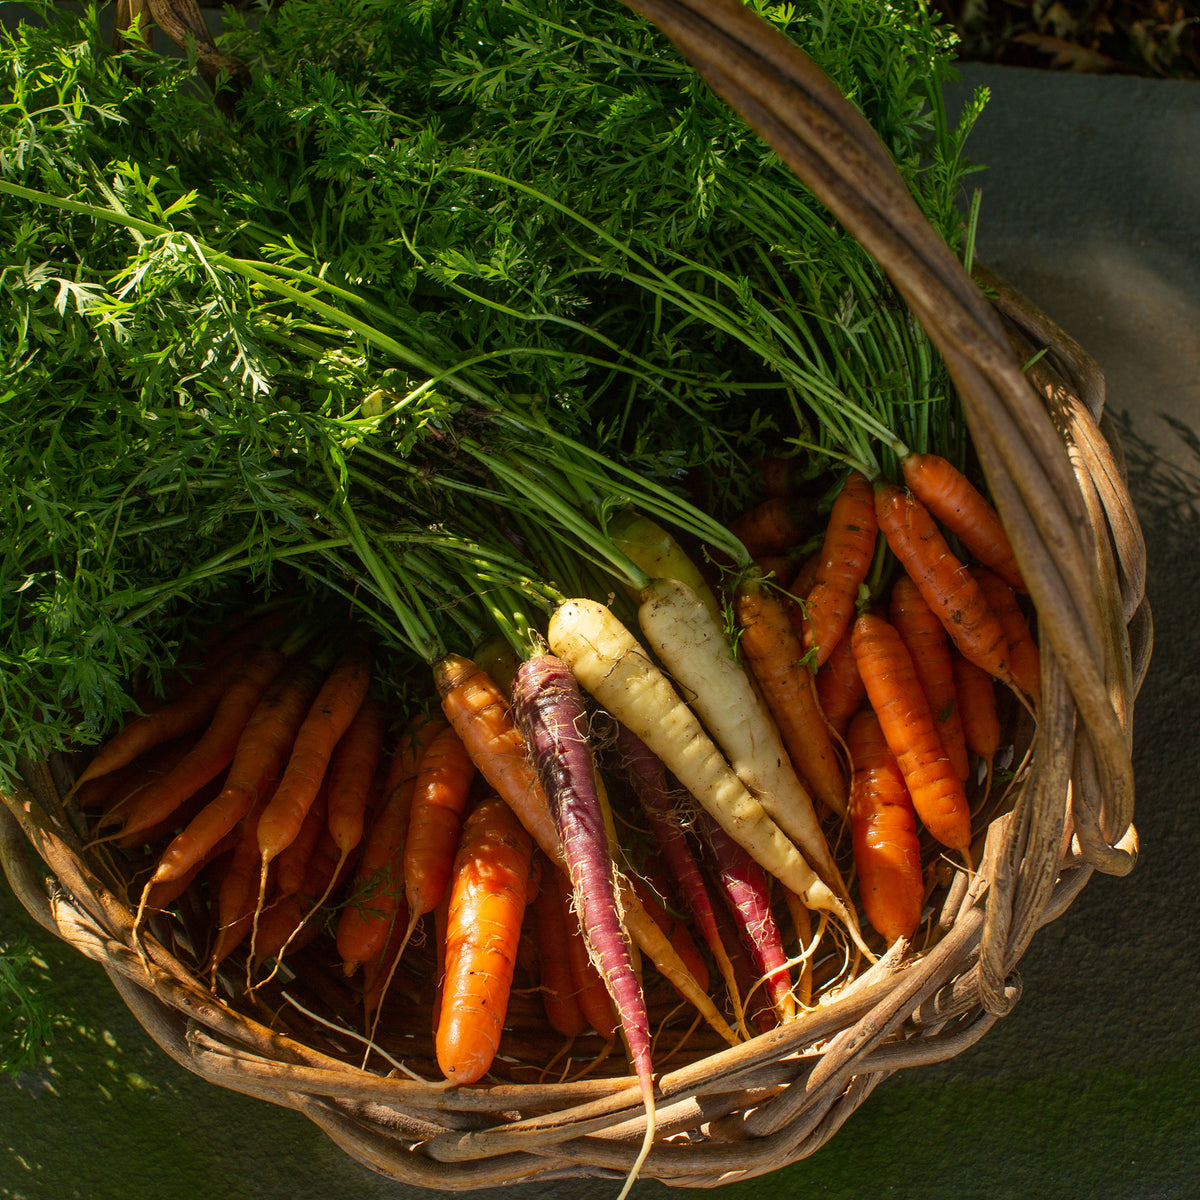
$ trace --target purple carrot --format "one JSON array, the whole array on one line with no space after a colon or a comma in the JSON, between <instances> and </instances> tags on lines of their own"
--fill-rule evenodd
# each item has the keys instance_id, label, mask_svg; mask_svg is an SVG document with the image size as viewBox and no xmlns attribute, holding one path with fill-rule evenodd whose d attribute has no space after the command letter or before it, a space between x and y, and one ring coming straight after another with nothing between
<instances>
[{"instance_id":1,"label":"purple carrot","mask_svg":"<svg viewBox=\"0 0 1200 1200\"><path fill-rule=\"evenodd\" d=\"M764 1033L779 1026L779 1017L761 987L756 987L760 973L757 967L751 960L746 940L740 934L734 917L727 904L721 904L715 910L715 917L725 943L729 948L729 955L737 986L746 997L746 1009L744 1017L759 1033Z\"/></svg>"},{"instance_id":2,"label":"purple carrot","mask_svg":"<svg viewBox=\"0 0 1200 1200\"><path fill-rule=\"evenodd\" d=\"M516 672L512 687L511 706L556 821L576 907L593 958L615 1005L647 1108L647 1135L643 1156L653 1135L654 1115L649 1019L625 931L620 920L612 864L591 746L587 736L588 719L583 696L568 664L548 653L525 661Z\"/></svg>"},{"instance_id":3,"label":"purple carrot","mask_svg":"<svg viewBox=\"0 0 1200 1200\"><path fill-rule=\"evenodd\" d=\"M794 1015L795 1006L789 969L780 934L770 907L769 886L765 871L706 813L700 813L696 824L710 852L718 885L737 921L741 932L764 980L768 995L781 1018L785 1020Z\"/></svg>"},{"instance_id":4,"label":"purple carrot","mask_svg":"<svg viewBox=\"0 0 1200 1200\"><path fill-rule=\"evenodd\" d=\"M630 786L645 812L666 865L725 982L739 1025L743 1025L740 993L732 962L719 928L715 909L699 865L693 853L673 799L664 764L642 739L621 723L616 722L616 740L622 768Z\"/></svg>"}]
</instances>

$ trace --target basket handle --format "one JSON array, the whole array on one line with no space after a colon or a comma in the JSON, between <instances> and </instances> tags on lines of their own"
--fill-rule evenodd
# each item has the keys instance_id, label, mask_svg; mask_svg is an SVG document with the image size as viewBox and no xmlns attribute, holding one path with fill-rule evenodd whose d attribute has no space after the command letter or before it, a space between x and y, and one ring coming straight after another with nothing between
<instances>
[{"instance_id":1,"label":"basket handle","mask_svg":"<svg viewBox=\"0 0 1200 1200\"><path fill-rule=\"evenodd\" d=\"M1066 449L1039 396L1022 373L994 307L922 214L885 148L866 121L816 65L785 36L737 0L623 0L668 37L723 100L746 120L869 252L902 295L945 360L958 391L981 465L1024 571L1043 634L1079 714L1079 736L1106 802L1088 852L1098 869L1121 875L1134 865L1130 852L1116 847L1132 820L1133 775L1129 745L1109 696L1100 631L1106 617L1095 593L1093 532Z\"/></svg>"}]
</instances>

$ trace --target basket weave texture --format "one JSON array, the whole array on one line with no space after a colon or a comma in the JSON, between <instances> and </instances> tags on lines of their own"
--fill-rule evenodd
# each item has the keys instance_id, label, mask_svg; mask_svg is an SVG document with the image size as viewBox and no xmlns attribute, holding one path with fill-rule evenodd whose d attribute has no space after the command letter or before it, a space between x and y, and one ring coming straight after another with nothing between
<instances>
[{"instance_id":1,"label":"basket weave texture","mask_svg":"<svg viewBox=\"0 0 1200 1200\"><path fill-rule=\"evenodd\" d=\"M872 130L806 57L747 9L724 0L626 0L670 37L712 87L756 130L876 258L951 367L983 471L1015 547L1037 616L1042 664L1041 702L1036 724L1014 704L1005 732L1021 770L1001 812L988 815L973 873L956 872L939 891L931 935L919 952L894 947L845 988L784 1026L731 1049L694 1044L659 1076L658 1139L641 1173L673 1185L707 1188L769 1172L815 1152L892 1071L952 1058L979 1039L1020 997L1017 964L1038 928L1062 915L1095 871L1123 875L1136 863L1130 740L1132 710L1153 642L1141 535L1124 481L1119 444L1105 425L1103 379L1091 357L1013 290L981 268L972 280L920 213ZM437 1089L403 1074L361 1069L318 1022L294 1014L283 1029L262 1010L240 1011L222 1001L171 949L169 939L133 937L134 915L122 885L82 843L79 829L62 799L72 782L69 762L28 763L24 782L0 809L0 858L16 895L43 926L101 964L149 1035L180 1064L217 1085L301 1111L353 1157L387 1177L437 1190L469 1190L533 1179L625 1176L636 1157L645 1127L638 1087L619 1067L569 1082L520 1081L458 1089Z\"/></svg>"}]
</instances>

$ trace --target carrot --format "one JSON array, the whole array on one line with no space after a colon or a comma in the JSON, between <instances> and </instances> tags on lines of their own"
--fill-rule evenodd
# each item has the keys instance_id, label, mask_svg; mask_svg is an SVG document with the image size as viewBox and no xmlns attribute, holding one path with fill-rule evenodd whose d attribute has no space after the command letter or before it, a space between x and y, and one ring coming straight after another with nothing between
<instances>
[{"instance_id":1,"label":"carrot","mask_svg":"<svg viewBox=\"0 0 1200 1200\"><path fill-rule=\"evenodd\" d=\"M369 1036L367 1056L363 1060L364 1067L373 1044L374 1032L382 1015L383 1005L399 964L400 953L407 931L407 922L393 922L385 940L362 964L362 999L364 1026ZM436 1015L432 1026L436 1029Z\"/></svg>"},{"instance_id":2,"label":"carrot","mask_svg":"<svg viewBox=\"0 0 1200 1200\"><path fill-rule=\"evenodd\" d=\"M462 1086L478 1081L490 1068L500 1044L525 906L525 891L533 843L511 810L500 798L491 797L479 803L464 823L460 848L453 869L446 938L445 982L435 1041L437 1061L445 1078Z\"/></svg>"},{"instance_id":3,"label":"carrot","mask_svg":"<svg viewBox=\"0 0 1200 1200\"><path fill-rule=\"evenodd\" d=\"M487 785L513 806L523 824L541 850L554 861L560 858L559 837L542 787L527 756L525 742L513 719L508 701L496 683L471 660L457 654L448 654L434 665L434 679L446 718L454 728Z\"/></svg>"},{"instance_id":4,"label":"carrot","mask_svg":"<svg viewBox=\"0 0 1200 1200\"><path fill-rule=\"evenodd\" d=\"M990 784L993 761L1001 743L1001 729L996 698L995 683L989 675L959 655L955 655L953 661L954 680L959 700L967 747L985 763L988 787Z\"/></svg>"},{"instance_id":5,"label":"carrot","mask_svg":"<svg viewBox=\"0 0 1200 1200\"><path fill-rule=\"evenodd\" d=\"M406 944L420 918L437 907L448 884L470 788L476 774L474 764L456 731L448 724L432 741L421 758L412 796L409 820L404 842L402 867L408 916L408 930L400 949Z\"/></svg>"},{"instance_id":6,"label":"carrot","mask_svg":"<svg viewBox=\"0 0 1200 1200\"><path fill-rule=\"evenodd\" d=\"M558 833L546 795L506 700L496 684L470 660L452 652L434 664L433 676L445 713L459 735L485 781L511 807L543 853L561 868L565 866ZM622 892L626 924L638 947L650 956L661 973L699 1010L711 1027L732 1044L737 1044L737 1035L729 1028L709 996L698 985L629 890Z\"/></svg>"},{"instance_id":7,"label":"carrot","mask_svg":"<svg viewBox=\"0 0 1200 1200\"><path fill-rule=\"evenodd\" d=\"M734 609L740 632L737 651L744 658L779 729L786 754L816 798L837 816L846 816L847 783L833 738L819 705L813 673L805 660L805 653L791 624L781 595L751 574L740 582L734 593ZM810 859L828 883L828 868L823 861Z\"/></svg>"},{"instance_id":8,"label":"carrot","mask_svg":"<svg viewBox=\"0 0 1200 1200\"><path fill-rule=\"evenodd\" d=\"M805 471L802 460L797 456L766 455L757 464L757 473L765 495L769 497L781 497L794 495L801 491L811 482Z\"/></svg>"},{"instance_id":9,"label":"carrot","mask_svg":"<svg viewBox=\"0 0 1200 1200\"><path fill-rule=\"evenodd\" d=\"M882 617L865 611L855 622L852 645L867 691L868 699L879 720L888 745L898 762L918 815L935 840L966 855L971 841L970 816L962 781L957 776L938 737L936 723L918 679L912 658L895 628Z\"/></svg>"},{"instance_id":10,"label":"carrot","mask_svg":"<svg viewBox=\"0 0 1200 1200\"><path fill-rule=\"evenodd\" d=\"M998 679L1012 684L1011 671L1008 664L1008 644L998 617L987 605L976 580L951 551L929 510L901 487L883 484L876 487L876 507L879 525L889 545L961 653Z\"/></svg>"},{"instance_id":11,"label":"carrot","mask_svg":"<svg viewBox=\"0 0 1200 1200\"><path fill-rule=\"evenodd\" d=\"M627 932L621 922L608 834L598 792L595 762L587 735L586 711L580 690L567 662L545 653L523 662L513 682L513 711L554 816L580 922L591 956L612 998L646 1106L648 1127L647 1146L654 1126L653 1072L649 1020Z\"/></svg>"},{"instance_id":12,"label":"carrot","mask_svg":"<svg viewBox=\"0 0 1200 1200\"><path fill-rule=\"evenodd\" d=\"M795 1016L796 1010L789 969L780 934L771 909L769 887L766 875L758 863L707 814L699 814L697 820L698 829L710 852L710 861L722 895L736 921L740 935L745 940L771 1003L780 1019L786 1021Z\"/></svg>"},{"instance_id":13,"label":"carrot","mask_svg":"<svg viewBox=\"0 0 1200 1200\"><path fill-rule=\"evenodd\" d=\"M723 978L740 1025L741 1021L741 1003L733 968L719 930L712 901L668 787L665 767L644 742L623 725L617 724L616 742L624 774L649 821L651 830L665 865Z\"/></svg>"},{"instance_id":14,"label":"carrot","mask_svg":"<svg viewBox=\"0 0 1200 1200\"><path fill-rule=\"evenodd\" d=\"M952 666L952 649L943 626L908 575L900 575L893 584L889 607L889 617L913 659L914 666L938 728L939 737L959 778L965 781L969 772L968 752Z\"/></svg>"},{"instance_id":15,"label":"carrot","mask_svg":"<svg viewBox=\"0 0 1200 1200\"><path fill-rule=\"evenodd\" d=\"M175 768L197 743L198 738L193 734L161 744L123 767L103 776L90 781L76 795L76 801L82 803L84 796L94 788L108 790L99 819L99 826L118 826L142 792ZM145 841L152 840L152 835L157 826L150 826L134 836ZM174 815L168 814L167 821Z\"/></svg>"},{"instance_id":16,"label":"carrot","mask_svg":"<svg viewBox=\"0 0 1200 1200\"><path fill-rule=\"evenodd\" d=\"M566 928L568 961L575 999L587 1024L606 1041L615 1040L619 1027L619 1019L611 997L597 966L590 956L586 940L578 918L572 906L570 883L556 871L556 881Z\"/></svg>"},{"instance_id":17,"label":"carrot","mask_svg":"<svg viewBox=\"0 0 1200 1200\"><path fill-rule=\"evenodd\" d=\"M168 702L131 720L101 748L72 786L71 794L88 782L126 765L157 746L203 728L210 721L227 690L244 668L244 652L267 636L282 621L284 613L276 613L241 628L219 646L196 678Z\"/></svg>"},{"instance_id":18,"label":"carrot","mask_svg":"<svg viewBox=\"0 0 1200 1200\"><path fill-rule=\"evenodd\" d=\"M167 882L148 885L143 907L146 912L161 911L167 909L181 896L206 866L233 848L237 840L237 831L233 830L184 874Z\"/></svg>"},{"instance_id":19,"label":"carrot","mask_svg":"<svg viewBox=\"0 0 1200 1200\"><path fill-rule=\"evenodd\" d=\"M189 869L193 862L240 822L266 789L277 786L279 772L291 750L299 728L321 684L324 670L317 662L294 658L268 687L250 715L240 735L222 790L212 803L204 807L174 839L158 862L153 881L162 883Z\"/></svg>"},{"instance_id":20,"label":"carrot","mask_svg":"<svg viewBox=\"0 0 1200 1200\"><path fill-rule=\"evenodd\" d=\"M890 945L900 938L910 941L920 923L924 902L924 882L914 806L900 768L886 741L877 715L867 708L853 718L847 735L854 766L850 805L853 850L863 907L869 923Z\"/></svg>"},{"instance_id":21,"label":"carrot","mask_svg":"<svg viewBox=\"0 0 1200 1200\"><path fill-rule=\"evenodd\" d=\"M1036 702L1041 690L1040 657L1037 645L1013 589L992 571L985 567L974 565L969 569L977 581L987 602L999 618L1009 645L1009 663L1014 681L1021 692Z\"/></svg>"},{"instance_id":22,"label":"carrot","mask_svg":"<svg viewBox=\"0 0 1200 1200\"><path fill-rule=\"evenodd\" d=\"M833 733L844 740L851 719L860 708L865 697L865 690L852 652L850 631L839 640L833 651L817 672L815 682L818 705Z\"/></svg>"},{"instance_id":23,"label":"carrot","mask_svg":"<svg viewBox=\"0 0 1200 1200\"><path fill-rule=\"evenodd\" d=\"M102 775L75 784L71 791L76 804L84 811L101 810L102 814L107 813L112 805L121 803L144 776L148 763L139 756L129 762ZM165 743L156 749L178 746L184 742L183 738ZM151 758L154 750L146 752L145 759Z\"/></svg>"},{"instance_id":24,"label":"carrot","mask_svg":"<svg viewBox=\"0 0 1200 1200\"><path fill-rule=\"evenodd\" d=\"M729 524L729 528L752 557L768 554L784 553L796 547L808 537L813 528L812 509L809 503L789 496L774 496L766 499L741 514Z\"/></svg>"},{"instance_id":25,"label":"carrot","mask_svg":"<svg viewBox=\"0 0 1200 1200\"><path fill-rule=\"evenodd\" d=\"M797 636L803 646L803 639L809 631L803 600L808 595L815 583L821 557L819 551L807 556L792 577L791 582L783 599L790 620Z\"/></svg>"},{"instance_id":26,"label":"carrot","mask_svg":"<svg viewBox=\"0 0 1200 1200\"><path fill-rule=\"evenodd\" d=\"M819 550L817 552L807 555L800 564L792 577L787 590L791 596L799 598L806 597L812 589L815 584L821 563L821 554Z\"/></svg>"},{"instance_id":27,"label":"carrot","mask_svg":"<svg viewBox=\"0 0 1200 1200\"><path fill-rule=\"evenodd\" d=\"M657 879L652 882L643 877L633 876L631 882L646 911L672 943L693 976L705 990L709 985L708 967L684 920L667 909L664 904L666 894L661 887L661 881Z\"/></svg>"},{"instance_id":28,"label":"carrot","mask_svg":"<svg viewBox=\"0 0 1200 1200\"><path fill-rule=\"evenodd\" d=\"M336 933L336 942L344 975L349 976L381 950L395 928L405 929L408 923L399 859L403 834L396 819L399 804L390 800L385 806L365 845L351 893L341 912Z\"/></svg>"},{"instance_id":29,"label":"carrot","mask_svg":"<svg viewBox=\"0 0 1200 1200\"><path fill-rule=\"evenodd\" d=\"M559 604L551 618L547 637L552 650L569 663L577 679L613 716L639 736L696 800L771 873L804 897L811 907L830 912L854 935L858 928L854 917L745 786L704 731L696 717L632 635L603 604L589 599L572 599Z\"/></svg>"},{"instance_id":30,"label":"carrot","mask_svg":"<svg viewBox=\"0 0 1200 1200\"><path fill-rule=\"evenodd\" d=\"M650 578L670 578L685 584L695 593L719 625L723 619L721 604L696 562L666 529L646 517L627 509L610 524L609 533L615 545L622 551Z\"/></svg>"},{"instance_id":31,"label":"carrot","mask_svg":"<svg viewBox=\"0 0 1200 1200\"><path fill-rule=\"evenodd\" d=\"M575 919L564 899L559 874L556 870L549 869L544 872L542 885L532 904L533 929L537 944L539 969L539 989L548 1022L555 1031L570 1039L585 1032L589 1024L580 1007L571 966L569 942Z\"/></svg>"},{"instance_id":32,"label":"carrot","mask_svg":"<svg viewBox=\"0 0 1200 1200\"><path fill-rule=\"evenodd\" d=\"M421 717L410 725L397 751L385 782L386 795L366 834L350 896L339 918L336 940L345 975L351 975L382 948L394 923L406 928L408 915L403 910L402 852L419 762L426 747L444 726L444 722Z\"/></svg>"},{"instance_id":33,"label":"carrot","mask_svg":"<svg viewBox=\"0 0 1200 1200\"><path fill-rule=\"evenodd\" d=\"M727 946L729 956L733 965L738 992L744 1003L744 1020L749 1022L758 1033L764 1033L779 1026L779 1016L765 988L761 985L762 973L751 957L747 943L727 902L722 900L715 911L723 943Z\"/></svg>"},{"instance_id":34,"label":"carrot","mask_svg":"<svg viewBox=\"0 0 1200 1200\"><path fill-rule=\"evenodd\" d=\"M722 628L712 622L689 589L674 580L653 580L643 591L637 617L651 649L690 698L690 704L738 776L773 821L794 841L819 876L845 899L845 887L818 820L802 775L823 802L836 805L839 786L844 811L844 786L840 782L840 768L812 692L810 672L806 680L812 713L825 736L824 745L809 742L805 751L815 751L798 762L774 706L775 699L759 672L760 663L749 653L750 674L735 656ZM816 771L815 754L827 750L831 757L819 765L828 770ZM786 628L786 616L780 603L777 613ZM756 678L762 692L756 690L750 676Z\"/></svg>"},{"instance_id":35,"label":"carrot","mask_svg":"<svg viewBox=\"0 0 1200 1200\"><path fill-rule=\"evenodd\" d=\"M852 470L848 475L832 506L812 587L806 594L802 605L805 621L804 649L814 651L816 667L824 663L853 620L860 587L865 579L874 555L878 531L872 483L860 472Z\"/></svg>"},{"instance_id":36,"label":"carrot","mask_svg":"<svg viewBox=\"0 0 1200 1200\"><path fill-rule=\"evenodd\" d=\"M251 970L255 963L282 960L288 951L298 951L313 941L320 933L320 924L310 920L312 910L306 897L297 892L276 897L260 916L257 928L254 932L253 961L248 965Z\"/></svg>"},{"instance_id":37,"label":"carrot","mask_svg":"<svg viewBox=\"0 0 1200 1200\"><path fill-rule=\"evenodd\" d=\"M344 734L333 751L326 777L328 787L327 816L328 829L343 858L347 857L360 843L364 832L367 809L382 758L385 734L385 721L381 707L373 697L367 696Z\"/></svg>"},{"instance_id":38,"label":"carrot","mask_svg":"<svg viewBox=\"0 0 1200 1200\"><path fill-rule=\"evenodd\" d=\"M319 839L327 824L328 800L328 789L324 781L303 821L298 836L277 856L276 891L279 897L294 895L303 885L308 872L309 864Z\"/></svg>"},{"instance_id":39,"label":"carrot","mask_svg":"<svg viewBox=\"0 0 1200 1200\"><path fill-rule=\"evenodd\" d=\"M176 836L182 827L186 827L207 805L213 802L223 786L224 777L219 775L195 792L178 806L170 815L157 824L133 834L116 838L116 844L123 850L155 846L165 838Z\"/></svg>"},{"instance_id":40,"label":"carrot","mask_svg":"<svg viewBox=\"0 0 1200 1200\"><path fill-rule=\"evenodd\" d=\"M219 882L216 901L217 935L209 957L209 970L214 980L220 965L252 931L256 910L255 898L258 890L259 877L256 832L256 820L271 798L268 791L257 801L241 823L234 848Z\"/></svg>"},{"instance_id":41,"label":"carrot","mask_svg":"<svg viewBox=\"0 0 1200 1200\"><path fill-rule=\"evenodd\" d=\"M121 827L122 836L127 836L151 827L170 815L182 802L228 767L232 761L241 735L250 717L270 685L283 669L287 660L281 651L267 648L257 651L244 666L243 671L227 687L202 737L171 771L144 791L126 811Z\"/></svg>"},{"instance_id":42,"label":"carrot","mask_svg":"<svg viewBox=\"0 0 1200 1200\"><path fill-rule=\"evenodd\" d=\"M365 699L370 680L369 657L365 645L357 644L340 658L324 681L298 731L280 783L258 822L258 838L264 875L269 863L295 837L318 790L337 742L347 730Z\"/></svg>"},{"instance_id":43,"label":"carrot","mask_svg":"<svg viewBox=\"0 0 1200 1200\"><path fill-rule=\"evenodd\" d=\"M255 936L254 952L256 961L280 960L289 949L300 949L320 933L320 923L313 920L353 866L354 856L345 857L326 825L318 828L314 846L306 861L303 877L293 892L279 895L261 916ZM281 872L286 861L286 852L276 861Z\"/></svg>"},{"instance_id":44,"label":"carrot","mask_svg":"<svg viewBox=\"0 0 1200 1200\"><path fill-rule=\"evenodd\" d=\"M1011 544L995 509L958 468L936 453L909 453L901 456L901 469L908 488L944 527L956 536L969 553L981 563L989 567L1011 587L1025 592L1021 571Z\"/></svg>"}]
</instances>

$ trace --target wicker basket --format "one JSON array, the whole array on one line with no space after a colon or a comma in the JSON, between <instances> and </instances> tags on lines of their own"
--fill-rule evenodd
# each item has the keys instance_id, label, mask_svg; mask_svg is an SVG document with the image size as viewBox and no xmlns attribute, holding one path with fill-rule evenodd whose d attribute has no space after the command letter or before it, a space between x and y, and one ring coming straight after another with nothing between
<instances>
[{"instance_id":1,"label":"wicker basket","mask_svg":"<svg viewBox=\"0 0 1200 1200\"><path fill-rule=\"evenodd\" d=\"M845 988L784 1026L731 1049L694 1043L660 1075L659 1137L642 1174L675 1186L710 1187L763 1174L814 1153L892 1071L951 1058L979 1039L1020 997L1016 965L1038 929L1064 912L1095 870L1124 875L1136 862L1129 733L1132 704L1145 673L1152 637L1144 590L1144 552L1115 440L1104 430L1102 377L1087 354L1004 283L981 271L973 282L920 214L873 132L804 56L746 9L723 0L627 0L669 36L716 91L754 127L877 259L945 357L960 394L977 452L1018 554L1037 614L1042 652L1042 697L1037 726L1014 707L1005 734L1022 769L1002 811L987 815L975 874L955 873L940 890L929 942L919 953L890 951ZM566 1083L540 1082L535 1072L511 1071L511 1082L452 1090L360 1068L318 1016L292 1011L285 1025L227 1006L173 951L166 935L134 945L134 917L119 880L81 846L80 829L62 800L71 780L66 761L28 765L25 784L0 807L0 855L12 888L38 922L102 965L138 1020L169 1056L208 1081L303 1112L351 1156L387 1177L438 1190L464 1190L553 1177L623 1177L635 1159L645 1129L640 1093L620 1066ZM1020 368L1038 350L1046 351L1029 373ZM51 875L33 866L31 843Z\"/></svg>"}]
</instances>

